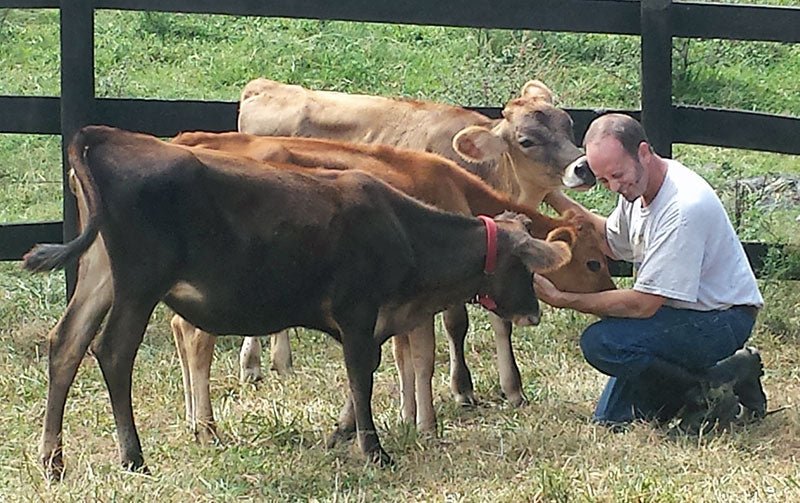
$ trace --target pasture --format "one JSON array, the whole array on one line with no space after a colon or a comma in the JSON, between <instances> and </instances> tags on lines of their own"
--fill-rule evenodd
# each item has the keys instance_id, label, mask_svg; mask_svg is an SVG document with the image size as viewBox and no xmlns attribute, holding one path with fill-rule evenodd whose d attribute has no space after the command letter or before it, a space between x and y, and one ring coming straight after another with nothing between
<instances>
[{"instance_id":1,"label":"pasture","mask_svg":"<svg viewBox=\"0 0 800 503\"><path fill-rule=\"evenodd\" d=\"M588 421L605 379L582 360L577 337L592 317L546 308L540 326L515 330L515 348L529 405L513 410L500 397L488 318L473 308L467 354L481 405L475 410L457 408L449 392L446 341L439 335L434 389L439 425L436 437L421 435L400 423L398 389L390 347L385 345L372 408L385 447L397 460L396 468L382 470L367 463L354 446L325 450L324 439L336 420L346 385L341 349L325 335L299 329L292 335L296 373L285 379L270 373L259 385L239 385L236 358L240 337L220 338L212 378L212 398L222 438L218 445L198 446L184 425L180 370L168 326L170 311L159 307L148 329L134 369L134 410L151 476L132 474L118 468L114 424L105 387L95 361L86 357L68 398L64 429L66 476L61 485L44 483L37 454L48 374L45 337L65 308L63 274L34 276L19 270L19 263L0 263L0 424L5 438L0 443L0 501L388 501L799 501L800 497L800 412L795 407L800 387L800 294L797 283L773 279L798 259L775 256L760 284L767 303L751 339L764 355L769 408L789 407L758 424L705 438L667 438L664 432L643 424L617 435ZM639 107L638 39L633 37L425 27L104 11L96 15L97 92L98 96L237 100L242 85L257 76L333 90L414 97L471 105L501 105L529 78L540 78L556 92L563 107ZM800 47L771 43L676 40L674 88L675 101L800 116ZM800 166L793 156L676 144L674 156L703 174L721 193L743 239L800 244ZM0 222L61 219L60 139L34 135L0 135ZM58 95L58 12L0 10L0 94ZM615 199L600 188L575 197L603 214L611 210ZM799 6L799 1L770 2Z\"/></svg>"}]
</instances>

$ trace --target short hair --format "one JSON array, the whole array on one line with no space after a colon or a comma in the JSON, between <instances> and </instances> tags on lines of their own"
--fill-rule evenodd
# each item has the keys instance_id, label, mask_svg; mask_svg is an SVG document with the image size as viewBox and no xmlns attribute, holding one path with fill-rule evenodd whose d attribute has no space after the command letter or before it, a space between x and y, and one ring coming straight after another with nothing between
<instances>
[{"instance_id":1,"label":"short hair","mask_svg":"<svg viewBox=\"0 0 800 503\"><path fill-rule=\"evenodd\" d=\"M617 113L608 113L596 118L590 125L584 137L584 148L588 143L598 141L605 137L610 136L618 140L621 144L624 150L635 159L637 158L639 145L643 141L647 143L652 151L652 148L642 125L636 120L628 115Z\"/></svg>"}]
</instances>

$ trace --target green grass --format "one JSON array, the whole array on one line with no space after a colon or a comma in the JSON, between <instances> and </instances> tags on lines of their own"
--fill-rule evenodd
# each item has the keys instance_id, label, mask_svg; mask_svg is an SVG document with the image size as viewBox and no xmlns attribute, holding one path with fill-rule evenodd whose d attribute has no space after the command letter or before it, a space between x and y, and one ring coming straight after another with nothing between
<instances>
[{"instance_id":1,"label":"green grass","mask_svg":"<svg viewBox=\"0 0 800 503\"><path fill-rule=\"evenodd\" d=\"M329 451L322 446L344 397L345 382L340 347L321 334L300 330L294 339L296 375L282 380L271 374L258 386L238 384L236 357L238 337L221 338L212 378L212 398L223 439L219 446L198 446L184 426L180 372L168 327L169 310L160 308L149 326L134 372L134 408L151 476L132 475L118 468L113 420L101 374L91 357L81 366L65 413L66 480L50 487L43 482L37 451L46 393L46 335L64 310L63 274L32 276L20 270L17 262L0 264L0 419L5 437L0 446L0 501L390 501L799 501L800 414L793 408L767 418L763 423L705 439L666 439L662 432L641 424L626 434L613 434L587 420L604 380L583 361L576 342L591 317L546 308L541 326L515 332L515 348L530 406L512 410L500 399L490 328L482 313L473 313L468 355L482 407L464 411L454 404L448 388L446 347L440 333L434 387L440 434L434 437L420 435L398 422L398 389L389 346L376 377L374 412L383 443L398 462L393 470L382 470L365 463L357 448L345 446ZM266 19L101 11L96 14L96 92L105 97L236 100L243 84L257 76L334 90L414 97L470 105L500 106L530 78L539 78L552 87L564 107L639 108L639 41L632 37ZM675 40L674 101L800 116L800 46L768 43ZM61 209L60 139L34 135L0 135L0 222L60 219ZM59 95L58 11L0 10L0 95ZM800 295L796 282L760 280L767 303L752 338L766 359L765 383L772 407L794 406L799 390ZM676 144L674 156L703 174L720 192L732 212L731 178L799 172L796 156ZM742 202L741 238L798 243L797 208L767 210L751 198ZM606 214L616 199L596 188L575 197Z\"/></svg>"}]
</instances>

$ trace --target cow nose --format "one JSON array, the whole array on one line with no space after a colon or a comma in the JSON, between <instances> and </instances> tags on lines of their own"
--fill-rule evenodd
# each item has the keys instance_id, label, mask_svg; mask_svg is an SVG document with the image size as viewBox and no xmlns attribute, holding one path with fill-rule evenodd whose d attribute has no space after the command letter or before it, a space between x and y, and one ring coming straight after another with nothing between
<instances>
[{"instance_id":1,"label":"cow nose","mask_svg":"<svg viewBox=\"0 0 800 503\"><path fill-rule=\"evenodd\" d=\"M586 185L594 185L596 182L596 178L589 165L587 160L585 156L580 159L578 163L575 167L575 175L579 178L585 181Z\"/></svg>"},{"instance_id":2,"label":"cow nose","mask_svg":"<svg viewBox=\"0 0 800 503\"><path fill-rule=\"evenodd\" d=\"M596 184L596 178L594 174L591 170L585 155L572 162L566 169L562 178L563 185L568 188L579 189L588 189Z\"/></svg>"},{"instance_id":3,"label":"cow nose","mask_svg":"<svg viewBox=\"0 0 800 503\"><path fill-rule=\"evenodd\" d=\"M537 308L537 312L535 314L523 315L514 316L511 321L515 325L520 327L529 326L535 326L539 324L540 320L540 312Z\"/></svg>"}]
</instances>

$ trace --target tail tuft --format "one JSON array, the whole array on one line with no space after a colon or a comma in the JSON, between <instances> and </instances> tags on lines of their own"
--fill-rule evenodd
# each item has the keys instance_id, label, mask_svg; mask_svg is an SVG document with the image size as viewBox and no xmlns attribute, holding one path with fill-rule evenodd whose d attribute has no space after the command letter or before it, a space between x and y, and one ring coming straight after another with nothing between
<instances>
[{"instance_id":1,"label":"tail tuft","mask_svg":"<svg viewBox=\"0 0 800 503\"><path fill-rule=\"evenodd\" d=\"M33 272L44 272L53 270L63 268L70 259L72 259L69 247L63 244L38 244L24 255L22 265L23 269Z\"/></svg>"}]
</instances>

